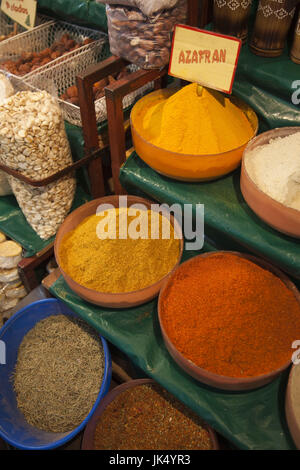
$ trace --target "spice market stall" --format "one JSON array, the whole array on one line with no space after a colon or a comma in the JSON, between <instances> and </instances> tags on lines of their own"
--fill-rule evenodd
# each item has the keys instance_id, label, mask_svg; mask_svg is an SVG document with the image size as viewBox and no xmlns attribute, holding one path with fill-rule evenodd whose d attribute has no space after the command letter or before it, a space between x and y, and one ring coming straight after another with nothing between
<instances>
[{"instance_id":1,"label":"spice market stall","mask_svg":"<svg viewBox=\"0 0 300 470\"><path fill-rule=\"evenodd\" d=\"M175 221L170 240L163 240L159 229L155 240L122 240L109 236L102 240L97 236L99 218L94 215L99 202L113 203L107 217L119 228L124 217L131 222L130 213L119 208L116 196L93 201L72 212L61 226L55 241L56 258L60 268L43 281L50 292L124 353L145 375L153 379L240 449L295 449L285 418L284 399L290 361L290 344L300 332L299 295L295 285L300 286L300 254L298 240L272 228L250 209L241 194L239 164L245 147L258 131L257 113L260 132L279 126L299 126L299 112L290 95L299 68L289 60L287 51L276 60L253 56L244 44L236 76L233 100L214 91L201 90L195 85L184 86L180 91L156 91L139 101L132 112L132 132L135 149L125 163L125 139L122 98L124 90L132 91L144 80L137 71L133 82L113 81L105 84L107 104L112 164L116 179L128 193L169 204L205 204L205 240L203 249L197 251L183 250L184 240L175 240ZM138 0L125 0L125 7L111 5L107 7L110 38L113 52L149 69L167 64L169 58L163 26L169 19L163 16L150 23L146 11L131 9L132 4L145 3ZM93 22L89 14L106 2L76 2L39 0L39 4L61 15L65 13ZM101 415L103 423L112 408L117 411L124 395L116 393L101 404L90 424L95 434L96 419ZM290 182L288 197L279 202L297 212L297 168L293 168L296 177ZM82 156L82 133L68 124L68 135L72 136L74 149ZM183 12L184 2L180 2L168 27L170 31ZM62 92L64 101L77 98L70 82ZM111 443L103 440L98 428L97 448L110 447ZM297 138L287 135L291 152L298 148ZM206 446L208 433L199 428L201 445ZM33 237L26 228L28 247L34 249ZM147 140L138 146L139 134L147 130ZM207 157L208 165L196 164L203 155ZM115 38L121 21L122 42ZM92 78L86 93L92 101ZM126 396L138 399L138 390L133 390ZM199 317L199 305L210 321ZM162 69L152 75L160 78L167 73ZM13 210L5 220L14 225ZM131 202L146 203L142 199L129 196ZM101 276L96 263L101 257ZM147 145L153 152L143 154ZM140 387L142 395L151 390ZM194 119L200 109L201 120ZM165 167L156 167L162 159ZM268 162L270 152L263 152ZM125 59L111 58L118 63ZM187 166L183 157L190 158ZM136 110L145 111L142 117ZM134 123L134 112L139 116Z\"/></svg>"},{"instance_id":2,"label":"spice market stall","mask_svg":"<svg viewBox=\"0 0 300 470\"><path fill-rule=\"evenodd\" d=\"M275 380L261 388L241 393L223 392L195 381L175 363L165 348L157 317L157 302L153 301L140 307L123 310L122 317L116 316L117 310L95 307L82 300L68 288L64 280L60 277L49 287L52 293L61 298L84 318L96 327L112 342L128 354L135 364L196 411L210 424L240 448L257 449L286 449L294 447L284 416L284 393L287 381L287 372L283 373ZM120 181L130 194L142 194L155 200L169 204L177 203L181 205L202 202L205 206L205 234L215 245L205 243L203 253L217 248L252 252L268 260L290 275L298 286L300 277L299 269L300 261L299 245L297 241L272 229L254 214L243 199L239 184L240 170L212 182L192 183L174 181L156 172L133 153L122 167L120 173ZM279 58L272 61L252 55L244 45L233 90L238 97L243 99L257 112L260 122L260 131L283 125L298 126L299 116L297 106L292 102L293 84L297 77L297 66L289 60L287 51ZM184 252L183 260L199 253ZM260 412L256 413L258 401L260 405ZM276 80L270 81L275 76Z\"/></svg>"}]
</instances>

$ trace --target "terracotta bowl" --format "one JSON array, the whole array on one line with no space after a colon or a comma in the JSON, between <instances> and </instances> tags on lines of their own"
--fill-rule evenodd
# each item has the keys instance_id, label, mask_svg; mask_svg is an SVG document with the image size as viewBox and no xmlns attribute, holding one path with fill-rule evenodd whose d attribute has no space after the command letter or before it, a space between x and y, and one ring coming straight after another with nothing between
<instances>
[{"instance_id":1,"label":"terracotta bowl","mask_svg":"<svg viewBox=\"0 0 300 470\"><path fill-rule=\"evenodd\" d=\"M86 428L84 434L82 444L82 450L95 450L94 443L94 437L98 421L107 406L123 392L128 389L138 386L148 384L157 384L154 380L150 379L137 379L125 383L115 388L107 394L107 396L103 399L93 415ZM213 450L219 450L219 445L217 435L215 431L207 424L203 422L203 427L208 431L213 445Z\"/></svg>"},{"instance_id":2,"label":"terracotta bowl","mask_svg":"<svg viewBox=\"0 0 300 470\"><path fill-rule=\"evenodd\" d=\"M300 449L300 364L292 366L290 374L286 394L285 408L287 421L289 429L295 444L298 449Z\"/></svg>"},{"instance_id":3,"label":"terracotta bowl","mask_svg":"<svg viewBox=\"0 0 300 470\"><path fill-rule=\"evenodd\" d=\"M181 237L180 242L180 253L172 271L163 278L154 284L140 290L126 293L101 293L83 286L74 281L62 268L60 257L60 246L65 235L76 228L86 217L96 214L96 210L100 204L110 204L117 208L119 207L119 196L109 196L94 200L83 205L71 213L65 220L59 229L55 241L54 248L56 261L65 280L71 289L81 298L95 305L113 308L127 308L137 306L147 302L151 300L158 295L162 285L166 279L179 264L182 256L183 248L183 243L182 232L174 217L170 216L170 220L176 232ZM152 202L145 199L133 196L127 196L127 201L128 207L137 203L143 204L149 209L151 209Z\"/></svg>"},{"instance_id":4,"label":"terracotta bowl","mask_svg":"<svg viewBox=\"0 0 300 470\"><path fill-rule=\"evenodd\" d=\"M261 134L250 142L247 146L243 155L241 177L241 191L246 202L256 215L273 228L285 234L293 237L300 238L300 211L287 207L266 194L256 185L247 172L245 162L248 157L249 152L262 145L268 144L270 140L279 137L284 137L300 131L300 127L282 127Z\"/></svg>"},{"instance_id":5,"label":"terracotta bowl","mask_svg":"<svg viewBox=\"0 0 300 470\"><path fill-rule=\"evenodd\" d=\"M140 99L134 106L131 113L131 128L134 147L139 157L155 170L159 173L176 180L192 182L196 182L213 180L221 177L237 168L240 164L243 152L248 142L239 147L223 153L203 155L195 155L172 152L156 146L149 142L146 137L142 126L143 116L149 107L164 100L173 94L178 89L166 89L155 91ZM229 98L242 110L249 121L253 130L249 140L256 135L258 128L258 119L254 111L245 103L241 100L235 97Z\"/></svg>"},{"instance_id":6,"label":"terracotta bowl","mask_svg":"<svg viewBox=\"0 0 300 470\"><path fill-rule=\"evenodd\" d=\"M271 382L291 365L291 360L282 365L279 369L274 370L269 373L253 377L245 378L238 378L219 375L204 369L187 359L178 351L169 338L164 327L162 319L161 306L162 298L169 282L171 283L175 273L173 273L165 283L160 293L158 303L158 315L163 338L167 349L174 360L185 372L204 384L214 387L218 389L236 391L249 390L261 387ZM284 273L267 262L251 255L228 251L218 251L218 253L233 254L253 262L259 266L270 271L282 280L287 287L292 291L300 304L300 294L296 287ZM211 256L217 252L201 254L199 257L206 258ZM182 264L190 263L195 259L193 258Z\"/></svg>"}]
</instances>

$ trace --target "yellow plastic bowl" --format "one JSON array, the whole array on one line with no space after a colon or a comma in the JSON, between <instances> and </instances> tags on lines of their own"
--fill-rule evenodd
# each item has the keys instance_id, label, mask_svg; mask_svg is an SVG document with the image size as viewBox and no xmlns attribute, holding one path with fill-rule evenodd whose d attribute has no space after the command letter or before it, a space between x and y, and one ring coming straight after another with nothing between
<instances>
[{"instance_id":1,"label":"yellow plastic bowl","mask_svg":"<svg viewBox=\"0 0 300 470\"><path fill-rule=\"evenodd\" d=\"M144 115L150 107L167 98L177 91L176 89L165 89L155 91L140 99L134 106L131 113L131 124L133 143L136 151L140 158L148 164L151 168L164 175L177 180L196 182L217 179L229 173L238 167L241 161L243 152L249 141L256 135L258 128L258 119L254 111L245 103L241 100L235 97L230 97L231 101L241 109L245 114L251 125L253 132L249 140L239 147L223 153L204 155L195 155L172 152L156 146L146 140L142 125Z\"/></svg>"}]
</instances>

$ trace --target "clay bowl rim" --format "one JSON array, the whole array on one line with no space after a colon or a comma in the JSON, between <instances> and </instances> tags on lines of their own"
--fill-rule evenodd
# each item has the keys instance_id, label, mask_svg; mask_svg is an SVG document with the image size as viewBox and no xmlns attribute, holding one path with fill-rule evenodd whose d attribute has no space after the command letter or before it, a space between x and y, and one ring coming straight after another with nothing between
<instances>
[{"instance_id":1,"label":"clay bowl rim","mask_svg":"<svg viewBox=\"0 0 300 470\"><path fill-rule=\"evenodd\" d=\"M172 214L170 214L170 221L173 227L182 238L179 238L180 244L180 251L176 262L171 270L162 278L156 282L139 290L117 293L95 291L95 290L86 287L78 283L67 273L62 269L60 259L59 250L63 236L69 233L72 229L62 235L65 225L75 217L79 212L83 212L87 206L97 206L102 203L110 203L114 206L114 201L119 201L119 195L113 195L95 199L82 205L69 214L59 228L55 238L54 247L54 252L56 261L61 272L68 284L69 279L75 286L81 290L84 290L84 294L88 299L91 295L110 296L116 300L124 301L128 300L128 306L130 301L130 297L135 294L141 294L145 293L149 290L154 288L159 290L159 286L170 276L180 263L183 254L184 242L182 231L178 223ZM154 202L134 195L127 195L127 198L134 199L134 202L128 202L128 207L136 203L142 203L148 207L155 203ZM89 215L84 215L81 219L77 226L85 219Z\"/></svg>"},{"instance_id":2,"label":"clay bowl rim","mask_svg":"<svg viewBox=\"0 0 300 470\"><path fill-rule=\"evenodd\" d=\"M292 358L279 368L265 374L261 374L256 376L243 378L222 375L211 372L198 366L193 362L185 357L177 349L169 338L165 330L162 319L161 306L162 298L169 284L172 280L177 271L175 271L164 283L160 292L158 300L158 316L163 338L168 351L176 363L187 373L202 383L211 384L210 386L224 390L251 390L265 385L270 382L291 365ZM212 252L201 254L191 258L180 265L177 269L184 265L190 263L197 258L206 258L218 254L232 254L242 258L253 262L259 266L268 270L279 278L294 295L300 306L300 293L293 282L279 269L264 259L244 253L220 250ZM176 360L171 351L175 352L176 356L180 359L181 363ZM244 388L238 388L243 384ZM190 373L192 369L193 375ZM234 388L229 388L231 386Z\"/></svg>"},{"instance_id":3,"label":"clay bowl rim","mask_svg":"<svg viewBox=\"0 0 300 470\"><path fill-rule=\"evenodd\" d=\"M156 385L162 388L166 389L153 379L147 378L142 379L133 379L127 382L125 382L112 389L101 401L95 411L92 417L89 421L84 431L81 448L83 450L95 450L94 445L94 437L97 424L100 417L104 412L107 406L111 403L123 392L128 389L133 388L137 386L143 385L150 384ZM210 450L219 450L220 448L217 434L215 430L206 422L198 415L203 422L202 427L208 431L212 444L213 448ZM190 410L190 407L189 407L175 397L175 395L170 392L168 392L184 405L188 409Z\"/></svg>"},{"instance_id":4,"label":"clay bowl rim","mask_svg":"<svg viewBox=\"0 0 300 470\"><path fill-rule=\"evenodd\" d=\"M247 115L239 105L240 103L247 108L253 115L255 123L255 126L252 133L250 138L245 142L241 145L225 152L216 153L208 154L190 154L174 152L155 145L145 139L137 130L133 122L133 114L138 104L147 99L150 95L152 96L155 94L160 94L164 92L170 96L180 90L181 88L173 89L161 89L153 91L144 96L139 100L135 104L132 109L130 115L130 124L134 131L143 142L145 144L157 150L166 152L181 158L207 158L218 157L222 158L233 152L235 152L241 149L250 143L254 139L257 134L259 126L259 122L258 117L256 113L251 106L250 106L243 100L233 95L229 98L233 101L236 101L236 103L239 108L246 116L252 128L252 124L249 119Z\"/></svg>"},{"instance_id":5,"label":"clay bowl rim","mask_svg":"<svg viewBox=\"0 0 300 470\"><path fill-rule=\"evenodd\" d=\"M285 414L288 427L292 438L295 445L297 449L300 449L300 428L295 416L295 413L293 413L292 402L292 383L293 375L295 372L295 367L300 367L299 363L292 366L289 376L286 389L285 402Z\"/></svg>"},{"instance_id":6,"label":"clay bowl rim","mask_svg":"<svg viewBox=\"0 0 300 470\"><path fill-rule=\"evenodd\" d=\"M287 212L296 216L300 218L300 211L294 208L287 206L273 198L259 188L259 187L251 177L248 172L246 166L246 161L248 157L249 148L264 138L270 136L269 142L271 138L282 137L286 137L295 133L300 132L300 126L287 126L279 128L278 127L262 133L258 135L249 141L243 153L242 160L242 170L241 170L244 175L246 180L246 184L251 184L253 188L255 188L256 192L260 194L264 198L268 204L272 204L279 209ZM295 130L295 132L288 133L285 135L280 135L276 136L277 132L283 130ZM262 144L255 147L258 148L266 144Z\"/></svg>"}]
</instances>

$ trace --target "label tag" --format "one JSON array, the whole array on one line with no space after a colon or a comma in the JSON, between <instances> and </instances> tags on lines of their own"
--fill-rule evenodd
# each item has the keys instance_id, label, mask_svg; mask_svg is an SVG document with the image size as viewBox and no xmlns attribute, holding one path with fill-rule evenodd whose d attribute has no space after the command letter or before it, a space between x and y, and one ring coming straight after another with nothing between
<instances>
[{"instance_id":1,"label":"label tag","mask_svg":"<svg viewBox=\"0 0 300 470\"><path fill-rule=\"evenodd\" d=\"M36 16L37 4L36 0L1 0L1 7L2 11L12 19L27 29L31 29L34 27L35 23Z\"/></svg>"},{"instance_id":2,"label":"label tag","mask_svg":"<svg viewBox=\"0 0 300 470\"><path fill-rule=\"evenodd\" d=\"M196 82L207 87L231 94L242 42L239 39L183 25L176 25L174 31L170 63L169 66L169 75L183 79L192 82Z\"/></svg>"}]
</instances>

